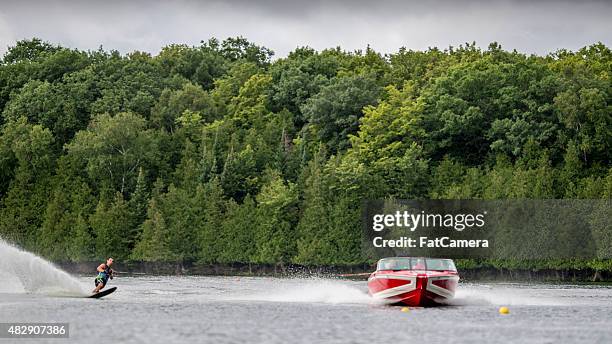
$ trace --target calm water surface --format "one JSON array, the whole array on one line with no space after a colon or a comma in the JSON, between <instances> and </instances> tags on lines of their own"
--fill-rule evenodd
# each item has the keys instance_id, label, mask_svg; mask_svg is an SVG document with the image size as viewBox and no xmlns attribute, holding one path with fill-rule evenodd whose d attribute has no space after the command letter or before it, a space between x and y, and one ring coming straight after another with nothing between
<instances>
[{"instance_id":1,"label":"calm water surface","mask_svg":"<svg viewBox=\"0 0 612 344\"><path fill-rule=\"evenodd\" d=\"M119 290L101 300L54 296L44 293L0 293L0 322L70 322L70 339L0 339L0 343L282 343L501 343L610 343L612 339L612 288L608 286L497 284L461 284L453 306L434 308L415 308L403 313L400 308L374 304L367 294L365 282L319 279L296 279L217 277L120 277L111 282ZM509 306L510 314L501 316L498 312L499 306ZM92 278L79 278L84 286L93 285Z\"/></svg>"}]
</instances>

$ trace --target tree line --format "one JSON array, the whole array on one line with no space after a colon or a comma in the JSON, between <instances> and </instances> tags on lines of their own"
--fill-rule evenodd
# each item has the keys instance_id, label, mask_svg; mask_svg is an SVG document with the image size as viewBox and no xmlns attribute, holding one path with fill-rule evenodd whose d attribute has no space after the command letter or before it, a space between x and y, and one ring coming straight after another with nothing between
<instances>
[{"instance_id":1,"label":"tree line","mask_svg":"<svg viewBox=\"0 0 612 344\"><path fill-rule=\"evenodd\" d=\"M285 263L338 265L361 263L361 202L370 199L507 199L612 198L611 51L600 42L576 51L561 50L542 57L504 50L496 42L481 50L473 43L446 49L410 50L403 48L392 54L381 54L369 48L362 51L296 49L285 58L273 59L273 51L240 37L223 40L211 39L196 46L175 44L163 47L157 55L136 51L125 55L113 50L80 51L34 39L19 41L7 51L0 64L0 237L51 259L65 261L85 261L110 256L120 260L168 261L212 263Z\"/></svg>"}]
</instances>

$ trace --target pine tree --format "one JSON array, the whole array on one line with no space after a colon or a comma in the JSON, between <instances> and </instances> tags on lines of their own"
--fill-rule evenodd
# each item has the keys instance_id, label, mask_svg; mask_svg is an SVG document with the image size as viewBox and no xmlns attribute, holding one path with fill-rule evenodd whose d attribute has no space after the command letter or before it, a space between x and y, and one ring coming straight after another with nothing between
<instances>
[{"instance_id":1,"label":"pine tree","mask_svg":"<svg viewBox=\"0 0 612 344\"><path fill-rule=\"evenodd\" d=\"M48 204L45 213L40 236L37 245L41 254L53 260L67 260L66 252L71 243L70 241L73 237L72 226L74 222L71 218L70 213L68 196L62 188L57 188L54 192L53 197Z\"/></svg>"},{"instance_id":2,"label":"pine tree","mask_svg":"<svg viewBox=\"0 0 612 344\"><path fill-rule=\"evenodd\" d=\"M246 263L250 262L255 252L255 224L257 213L257 208L254 199L247 194L242 204L238 204L232 200L228 200L226 208L226 212L221 225L219 236L219 248L218 261L224 263L231 263L235 262Z\"/></svg>"},{"instance_id":3,"label":"pine tree","mask_svg":"<svg viewBox=\"0 0 612 344\"><path fill-rule=\"evenodd\" d=\"M332 249L325 247L331 244L328 239L330 229L332 231L328 209L328 203L324 188L321 164L320 155L315 155L314 160L310 162L308 167L304 193L305 197L302 207L303 211L300 218L297 228L298 237L297 242L297 254L294 258L295 262L301 264L322 264L329 263L329 256L325 254Z\"/></svg>"},{"instance_id":4,"label":"pine tree","mask_svg":"<svg viewBox=\"0 0 612 344\"><path fill-rule=\"evenodd\" d=\"M101 259L109 257L113 257L118 260L123 260L128 258L130 253L129 243L133 240L130 236L131 232L130 227L134 221L132 212L130 211L128 203L124 200L121 193L117 192L111 203L102 197L99 202L94 213L90 218L90 222L96 237L96 257Z\"/></svg>"},{"instance_id":5,"label":"pine tree","mask_svg":"<svg viewBox=\"0 0 612 344\"><path fill-rule=\"evenodd\" d=\"M53 147L54 139L51 131L39 125L29 124L25 117L21 117L15 121L7 123L0 134L0 146L3 146L2 151L11 157L2 156L2 159L13 158L16 162L13 179L6 194L2 196L0 207L0 235L5 239L18 244L29 250L36 250L39 233L49 196L51 192L51 175L55 165Z\"/></svg>"},{"instance_id":6,"label":"pine tree","mask_svg":"<svg viewBox=\"0 0 612 344\"><path fill-rule=\"evenodd\" d=\"M130 210L132 213L133 222L130 229L128 246L132 249L135 245L136 241L140 235L141 226L147 217L147 209L149 200L149 196L146 183L145 174L142 168L140 168L135 189L130 198L129 202L128 202Z\"/></svg>"},{"instance_id":7,"label":"pine tree","mask_svg":"<svg viewBox=\"0 0 612 344\"><path fill-rule=\"evenodd\" d=\"M162 213L158 205L158 200L154 198L150 201L147 213L147 218L142 225L142 233L132 253L131 258L136 260L147 261L172 261L178 257L172 253L169 247L169 235L167 226Z\"/></svg>"},{"instance_id":8,"label":"pine tree","mask_svg":"<svg viewBox=\"0 0 612 344\"><path fill-rule=\"evenodd\" d=\"M268 183L262 189L257 198L258 203L257 218L256 243L257 249L253 258L254 262L267 263L284 263L289 262L296 252L295 244L296 236L293 229L297 218L297 197L295 185L289 182L285 182L277 171L268 171Z\"/></svg>"},{"instance_id":9,"label":"pine tree","mask_svg":"<svg viewBox=\"0 0 612 344\"><path fill-rule=\"evenodd\" d=\"M72 261L87 261L95 258L95 242L89 225L83 215L78 215L78 216L74 224L74 237L73 237L68 250L68 255Z\"/></svg>"},{"instance_id":10,"label":"pine tree","mask_svg":"<svg viewBox=\"0 0 612 344\"><path fill-rule=\"evenodd\" d=\"M201 249L199 259L203 262L211 263L217 261L219 255L221 250L221 243L220 239L224 214L224 203L223 191L217 179L215 177L213 180L197 188L194 204L200 213L196 214L198 226L196 229Z\"/></svg>"},{"instance_id":11,"label":"pine tree","mask_svg":"<svg viewBox=\"0 0 612 344\"><path fill-rule=\"evenodd\" d=\"M165 223L168 229L168 245L169 249L178 261L193 261L199 258L201 250L198 238L199 231L203 224L202 217L203 209L203 205L197 201L195 195L200 191L196 190L185 190L170 184L167 192L162 197L162 201L159 205L164 218Z\"/></svg>"},{"instance_id":12,"label":"pine tree","mask_svg":"<svg viewBox=\"0 0 612 344\"><path fill-rule=\"evenodd\" d=\"M326 264L334 265L339 264L355 264L363 261L361 253L361 236L362 226L361 221L360 202L353 197L347 196L340 196L329 205L333 208L329 211L331 222L331 229L328 238L330 243L331 251L325 252L328 257Z\"/></svg>"}]
</instances>

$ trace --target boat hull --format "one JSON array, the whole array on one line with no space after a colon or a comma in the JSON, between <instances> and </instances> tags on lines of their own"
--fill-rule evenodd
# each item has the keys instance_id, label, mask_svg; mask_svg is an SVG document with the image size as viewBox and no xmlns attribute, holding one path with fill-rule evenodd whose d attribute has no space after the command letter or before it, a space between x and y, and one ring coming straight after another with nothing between
<instances>
[{"instance_id":1,"label":"boat hull","mask_svg":"<svg viewBox=\"0 0 612 344\"><path fill-rule=\"evenodd\" d=\"M455 291L460 277L456 273L448 272L433 273L431 272L377 272L371 275L368 281L368 287L370 295L374 298L390 304L399 304L411 306L432 306L444 304L454 298Z\"/></svg>"}]
</instances>

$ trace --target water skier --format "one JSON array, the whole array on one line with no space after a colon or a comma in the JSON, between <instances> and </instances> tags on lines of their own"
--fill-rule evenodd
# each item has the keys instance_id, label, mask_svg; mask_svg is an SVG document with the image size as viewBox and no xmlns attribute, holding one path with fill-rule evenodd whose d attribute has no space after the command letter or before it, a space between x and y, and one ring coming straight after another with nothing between
<instances>
[{"instance_id":1,"label":"water skier","mask_svg":"<svg viewBox=\"0 0 612 344\"><path fill-rule=\"evenodd\" d=\"M95 280L95 288L92 293L97 293L104 288L107 283L109 278L113 280L113 270L110 268L113 263L113 258L108 258L106 262L101 264L97 267L98 274Z\"/></svg>"}]
</instances>

